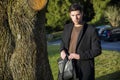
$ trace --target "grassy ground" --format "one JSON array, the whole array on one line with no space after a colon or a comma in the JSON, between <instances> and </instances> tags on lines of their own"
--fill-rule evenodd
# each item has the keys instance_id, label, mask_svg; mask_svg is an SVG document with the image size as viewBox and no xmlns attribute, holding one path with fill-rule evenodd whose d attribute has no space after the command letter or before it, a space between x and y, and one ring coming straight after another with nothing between
<instances>
[{"instance_id":1,"label":"grassy ground","mask_svg":"<svg viewBox=\"0 0 120 80\"><path fill-rule=\"evenodd\" d=\"M95 67L96 75L96 80L120 80L120 52L112 51L107 51L103 50L102 53L102 55L101 55L96 58L95 59L95 64L96 66L95 65L96 69Z\"/></svg>"},{"instance_id":2,"label":"grassy ground","mask_svg":"<svg viewBox=\"0 0 120 80\"><path fill-rule=\"evenodd\" d=\"M103 50L101 55L95 58L95 76L96 80L120 80L120 52L113 51L109 51ZM58 71L57 60L59 56L59 46L57 45L49 45L48 47L49 61L51 66L52 72L54 79L55 80L57 80L57 75Z\"/></svg>"}]
</instances>

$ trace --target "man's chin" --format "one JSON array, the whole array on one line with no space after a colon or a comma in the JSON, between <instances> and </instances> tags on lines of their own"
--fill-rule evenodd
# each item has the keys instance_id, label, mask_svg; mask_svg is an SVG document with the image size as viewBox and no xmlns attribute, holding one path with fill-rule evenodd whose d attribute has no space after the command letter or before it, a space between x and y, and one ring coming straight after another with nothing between
<instances>
[{"instance_id":1,"label":"man's chin","mask_svg":"<svg viewBox=\"0 0 120 80\"><path fill-rule=\"evenodd\" d=\"M75 26L76 25L80 24L78 22L74 22Z\"/></svg>"}]
</instances>

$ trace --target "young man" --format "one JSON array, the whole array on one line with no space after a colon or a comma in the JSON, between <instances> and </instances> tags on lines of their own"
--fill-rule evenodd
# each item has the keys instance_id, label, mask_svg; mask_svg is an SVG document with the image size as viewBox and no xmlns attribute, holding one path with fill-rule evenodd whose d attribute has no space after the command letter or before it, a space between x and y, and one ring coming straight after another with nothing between
<instances>
[{"instance_id":1,"label":"young man","mask_svg":"<svg viewBox=\"0 0 120 80\"><path fill-rule=\"evenodd\" d=\"M60 50L60 54L62 59L64 59L66 55L66 50L69 54L69 57L67 58L72 59L75 69L76 76L73 76L75 77L71 80L95 80L94 75L94 57L99 56L97 55L101 54L101 46L100 41L99 39L96 31L95 28L90 25L89 25L83 21L83 10L82 6L76 3L75 3L71 5L69 9L69 14L72 21L72 23L67 24L64 26L64 30L63 32L61 45Z\"/></svg>"}]
</instances>

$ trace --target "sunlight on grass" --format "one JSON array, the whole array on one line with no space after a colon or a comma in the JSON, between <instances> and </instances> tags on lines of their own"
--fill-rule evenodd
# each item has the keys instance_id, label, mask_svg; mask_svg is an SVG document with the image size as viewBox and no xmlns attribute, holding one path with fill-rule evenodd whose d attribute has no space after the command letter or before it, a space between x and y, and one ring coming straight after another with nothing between
<instances>
[{"instance_id":1,"label":"sunlight on grass","mask_svg":"<svg viewBox=\"0 0 120 80\"><path fill-rule=\"evenodd\" d=\"M103 50L101 55L95 58L95 74L96 80L120 80L120 52L112 51ZM58 59L60 55L59 54L59 46L57 45L49 45L48 48L49 61L51 66L52 72L54 79L55 80L57 80L58 69L57 60Z\"/></svg>"},{"instance_id":2,"label":"sunlight on grass","mask_svg":"<svg viewBox=\"0 0 120 80\"><path fill-rule=\"evenodd\" d=\"M48 52L49 58L49 62L51 66L52 72L54 79L55 80L57 80L58 68L57 64L57 60L59 57L59 46L53 45L55 46L48 46Z\"/></svg>"},{"instance_id":3,"label":"sunlight on grass","mask_svg":"<svg viewBox=\"0 0 120 80\"><path fill-rule=\"evenodd\" d=\"M96 80L120 80L120 75L119 77L120 73L120 52L112 51L105 51L103 50L102 54L95 59L95 66L96 76ZM113 77L117 77L115 79L111 78ZM113 74L115 76L112 76ZM104 78L101 77L105 76L104 77ZM112 75L110 75L111 73Z\"/></svg>"}]
</instances>

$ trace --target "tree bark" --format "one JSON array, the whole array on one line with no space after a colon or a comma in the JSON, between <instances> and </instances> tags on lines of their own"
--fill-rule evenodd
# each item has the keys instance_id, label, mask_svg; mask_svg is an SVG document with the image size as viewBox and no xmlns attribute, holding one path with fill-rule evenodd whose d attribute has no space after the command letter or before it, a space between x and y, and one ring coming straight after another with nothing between
<instances>
[{"instance_id":1,"label":"tree bark","mask_svg":"<svg viewBox=\"0 0 120 80\"><path fill-rule=\"evenodd\" d=\"M0 34L0 75L0 79L5 80L53 80L48 59L47 48L45 32L45 26L44 28L45 20L45 14L46 8L43 9L39 11L33 10L28 4L28 0L4 0L6 1L6 5L2 3L4 2L3 1L0 1L1 3L0 7L3 11L0 12L0 16L1 15L5 16L2 18L0 18L2 21L0 24L0 30L2 34ZM5 25L2 24L5 23ZM5 9L4 7L5 5ZM5 22L6 20L6 24ZM1 6L2 5L4 6Z\"/></svg>"},{"instance_id":2,"label":"tree bark","mask_svg":"<svg viewBox=\"0 0 120 80\"><path fill-rule=\"evenodd\" d=\"M10 30L8 23L7 11L7 7L6 4L7 6L7 1L3 0L5 1L0 1L0 80L12 80L12 76L11 76L9 64L10 62L10 58L13 53L14 46L14 42L13 37Z\"/></svg>"}]
</instances>

